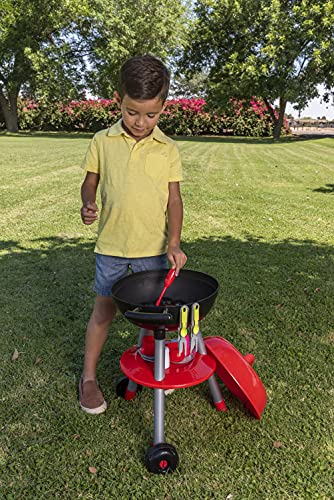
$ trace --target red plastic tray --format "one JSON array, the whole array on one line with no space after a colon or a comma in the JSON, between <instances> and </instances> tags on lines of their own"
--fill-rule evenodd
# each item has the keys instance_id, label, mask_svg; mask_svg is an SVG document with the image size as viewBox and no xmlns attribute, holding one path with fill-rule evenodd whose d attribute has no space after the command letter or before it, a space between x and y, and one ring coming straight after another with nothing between
<instances>
[{"instance_id":1,"label":"red plastic tray","mask_svg":"<svg viewBox=\"0 0 334 500\"><path fill-rule=\"evenodd\" d=\"M165 372L165 377L163 381L159 382L154 379L154 362L144 361L138 352L138 346L133 346L122 354L120 361L121 371L131 380L138 384L152 388L168 389L175 388L184 388L197 385L207 380L216 371L216 363L213 356L196 354L193 360L185 364L177 364L171 363L169 368Z\"/></svg>"}]
</instances>

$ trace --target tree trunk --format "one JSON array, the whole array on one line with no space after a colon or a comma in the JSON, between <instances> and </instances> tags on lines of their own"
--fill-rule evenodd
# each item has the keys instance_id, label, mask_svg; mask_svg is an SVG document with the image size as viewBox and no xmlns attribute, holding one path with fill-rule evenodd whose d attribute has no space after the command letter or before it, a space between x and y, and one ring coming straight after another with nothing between
<instances>
[{"instance_id":1,"label":"tree trunk","mask_svg":"<svg viewBox=\"0 0 334 500\"><path fill-rule=\"evenodd\" d=\"M281 130L283 123L284 116L287 102L283 97L279 97L279 114L277 118L276 115L273 109L273 108L269 102L265 97L264 101L271 117L273 124L273 134L274 140L278 140L279 139L281 134Z\"/></svg>"},{"instance_id":2,"label":"tree trunk","mask_svg":"<svg viewBox=\"0 0 334 500\"><path fill-rule=\"evenodd\" d=\"M0 89L0 105L4 116L6 128L8 132L13 132L15 133L19 131L18 124L17 101L18 95L18 91L13 91L8 94L8 100Z\"/></svg>"},{"instance_id":3,"label":"tree trunk","mask_svg":"<svg viewBox=\"0 0 334 500\"><path fill-rule=\"evenodd\" d=\"M274 127L274 133L273 131L274 140L278 140L280 138L285 112L287 102L284 98L280 97L279 102L279 115Z\"/></svg>"}]
</instances>

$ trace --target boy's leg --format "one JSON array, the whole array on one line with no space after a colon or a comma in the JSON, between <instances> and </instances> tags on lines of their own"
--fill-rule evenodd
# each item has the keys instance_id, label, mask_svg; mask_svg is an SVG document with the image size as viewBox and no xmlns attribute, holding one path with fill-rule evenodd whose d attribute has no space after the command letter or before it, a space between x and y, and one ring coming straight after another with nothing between
<instances>
[{"instance_id":1,"label":"boy's leg","mask_svg":"<svg viewBox=\"0 0 334 500\"><path fill-rule=\"evenodd\" d=\"M104 412L107 406L102 393L96 380L96 369L99 357L108 335L109 328L116 313L116 307L111 297L99 296L99 294L96 298L93 311L88 325L86 334L84 366L79 386L80 407L89 414L98 414Z\"/></svg>"},{"instance_id":2,"label":"boy's leg","mask_svg":"<svg viewBox=\"0 0 334 500\"><path fill-rule=\"evenodd\" d=\"M103 347L108 335L109 328L116 314L116 306L111 297L97 296L95 300L94 308L90 319L87 328L85 346L85 355L84 366L82 376L82 380L94 380L96 377L96 366Z\"/></svg>"},{"instance_id":3,"label":"boy's leg","mask_svg":"<svg viewBox=\"0 0 334 500\"><path fill-rule=\"evenodd\" d=\"M96 414L104 411L107 406L102 393L96 380L96 367L103 347L108 335L108 331L116 312L116 306L111 297L112 288L113 284L126 275L128 271L129 263L127 259L100 254L96 254L96 267L94 289L96 296L94 307L87 329L85 347L85 356L83 372L79 385L79 395L81 408L88 413Z\"/></svg>"}]
</instances>

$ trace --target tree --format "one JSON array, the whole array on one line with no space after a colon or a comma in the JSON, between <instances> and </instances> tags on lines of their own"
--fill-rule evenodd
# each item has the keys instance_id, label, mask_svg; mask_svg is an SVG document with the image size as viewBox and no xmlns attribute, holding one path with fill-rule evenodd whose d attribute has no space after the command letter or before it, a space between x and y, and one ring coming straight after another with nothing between
<instances>
[{"instance_id":1,"label":"tree","mask_svg":"<svg viewBox=\"0 0 334 500\"><path fill-rule=\"evenodd\" d=\"M88 79L90 89L96 95L110 97L117 84L119 67L128 58L135 55L150 53L165 61L170 60L185 42L185 27L187 23L188 3L181 0L122 0L114 1L106 0L96 6L96 18L94 30L90 42L91 52L89 56L90 69Z\"/></svg>"},{"instance_id":2,"label":"tree","mask_svg":"<svg viewBox=\"0 0 334 500\"><path fill-rule=\"evenodd\" d=\"M84 62L80 52L79 28L88 16L88 3L84 0L0 0L0 14L2 21L0 25L0 103L8 131L18 132L17 109L17 99L20 92L65 95L77 95L80 90L81 78L81 71L84 67Z\"/></svg>"},{"instance_id":3,"label":"tree","mask_svg":"<svg viewBox=\"0 0 334 500\"><path fill-rule=\"evenodd\" d=\"M172 80L170 89L170 93L173 98L194 98L192 97L202 98L205 96L206 90L207 75L202 72L198 72L192 75L189 79L184 75L178 73L176 68L174 76Z\"/></svg>"},{"instance_id":4,"label":"tree","mask_svg":"<svg viewBox=\"0 0 334 500\"><path fill-rule=\"evenodd\" d=\"M183 70L189 75L201 70L208 72L207 98L218 107L225 107L230 98L249 99L253 96L263 99L272 118L275 139L279 138L287 102L291 102L298 109L303 109L309 100L319 95L317 85L324 83L329 93L334 83L334 4L332 0L252 0L197 0L194 8L195 18L188 45L184 53L182 64ZM274 104L278 100L280 106L276 113Z\"/></svg>"},{"instance_id":5,"label":"tree","mask_svg":"<svg viewBox=\"0 0 334 500\"><path fill-rule=\"evenodd\" d=\"M149 52L166 60L180 44L182 39L186 8L183 0L126 0L0 0L0 108L4 116L7 129L13 132L18 131L17 108L17 99L20 93L38 98L71 99L83 96L85 89L104 97L109 97L117 82L118 67L130 56Z\"/></svg>"}]
</instances>

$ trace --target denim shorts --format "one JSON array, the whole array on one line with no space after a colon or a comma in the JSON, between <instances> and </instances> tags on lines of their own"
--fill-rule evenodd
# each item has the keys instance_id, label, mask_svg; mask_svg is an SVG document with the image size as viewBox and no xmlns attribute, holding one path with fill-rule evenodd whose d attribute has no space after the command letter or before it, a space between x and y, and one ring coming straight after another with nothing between
<instances>
[{"instance_id":1,"label":"denim shorts","mask_svg":"<svg viewBox=\"0 0 334 500\"><path fill-rule=\"evenodd\" d=\"M154 270L166 270L169 268L167 254L157 256L138 258L127 258L97 254L96 255L96 266L94 290L99 296L111 296L112 286L119 280L124 277L130 272L137 273L135 272Z\"/></svg>"}]
</instances>

